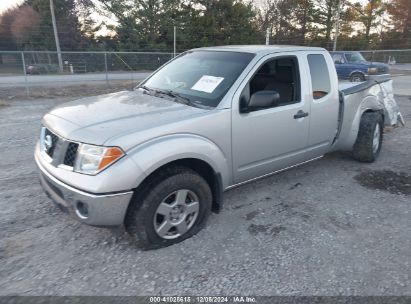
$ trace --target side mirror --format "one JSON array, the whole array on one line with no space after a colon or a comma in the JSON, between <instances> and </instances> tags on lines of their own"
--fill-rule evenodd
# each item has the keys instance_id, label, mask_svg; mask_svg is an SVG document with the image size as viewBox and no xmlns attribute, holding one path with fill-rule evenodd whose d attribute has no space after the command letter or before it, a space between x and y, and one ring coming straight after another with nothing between
<instances>
[{"instance_id":1,"label":"side mirror","mask_svg":"<svg viewBox=\"0 0 411 304\"><path fill-rule=\"evenodd\" d=\"M274 107L278 105L280 101L280 96L278 92L269 90L263 90L265 91L260 91L256 92L252 95L248 104L243 112L248 112L269 108Z\"/></svg>"}]
</instances>

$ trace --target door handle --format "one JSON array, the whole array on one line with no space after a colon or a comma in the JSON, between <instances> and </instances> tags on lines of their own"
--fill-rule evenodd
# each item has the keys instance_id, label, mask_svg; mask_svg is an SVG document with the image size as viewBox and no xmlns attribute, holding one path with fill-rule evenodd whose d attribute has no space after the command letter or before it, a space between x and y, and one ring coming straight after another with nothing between
<instances>
[{"instance_id":1,"label":"door handle","mask_svg":"<svg viewBox=\"0 0 411 304\"><path fill-rule=\"evenodd\" d=\"M306 117L310 114L307 112L305 112L301 110L300 110L294 115L294 119L297 119Z\"/></svg>"}]
</instances>

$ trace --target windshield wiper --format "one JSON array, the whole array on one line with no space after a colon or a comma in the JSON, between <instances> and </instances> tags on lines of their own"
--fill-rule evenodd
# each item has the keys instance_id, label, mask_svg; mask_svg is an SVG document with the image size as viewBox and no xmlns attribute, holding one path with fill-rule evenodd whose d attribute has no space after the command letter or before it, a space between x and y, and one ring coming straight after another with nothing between
<instances>
[{"instance_id":1,"label":"windshield wiper","mask_svg":"<svg viewBox=\"0 0 411 304\"><path fill-rule=\"evenodd\" d=\"M199 106L190 100L190 99L170 90L166 90L156 89L150 88L146 86L141 86L140 88L144 89L147 92L151 95L157 96L155 95L162 94L171 97L177 102L187 105L197 107Z\"/></svg>"},{"instance_id":2,"label":"windshield wiper","mask_svg":"<svg viewBox=\"0 0 411 304\"><path fill-rule=\"evenodd\" d=\"M155 93L157 91L155 90L150 88L144 85L137 88L142 88L143 89L147 92L151 93Z\"/></svg>"},{"instance_id":3,"label":"windshield wiper","mask_svg":"<svg viewBox=\"0 0 411 304\"><path fill-rule=\"evenodd\" d=\"M171 90L159 90L159 92L175 99L175 101L185 104L185 105L196 106L189 98L183 96L178 93L174 92Z\"/></svg>"}]
</instances>

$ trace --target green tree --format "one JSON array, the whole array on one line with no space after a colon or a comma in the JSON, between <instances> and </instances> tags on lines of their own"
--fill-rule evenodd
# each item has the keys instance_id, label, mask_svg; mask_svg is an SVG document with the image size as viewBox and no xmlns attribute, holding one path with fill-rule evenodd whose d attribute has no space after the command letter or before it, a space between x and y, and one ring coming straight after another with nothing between
<instances>
[{"instance_id":1,"label":"green tree","mask_svg":"<svg viewBox=\"0 0 411 304\"><path fill-rule=\"evenodd\" d=\"M170 49L173 44L173 26L177 27L177 46L180 51L188 48L213 44L227 44L253 42L257 41L257 31L253 22L256 14L252 4L237 0L215 0L207 1L203 0L191 1L163 0L99 0L101 8L114 16L118 23L114 29L117 34L115 38L118 42L118 47L123 50L154 50Z\"/></svg>"},{"instance_id":2,"label":"green tree","mask_svg":"<svg viewBox=\"0 0 411 304\"><path fill-rule=\"evenodd\" d=\"M394 46L398 48L400 47L407 48L411 47L411 0L392 0L387 6L390 17L390 22L393 28L382 35L382 40L385 48L391 48ZM396 41L395 45L391 42Z\"/></svg>"},{"instance_id":3,"label":"green tree","mask_svg":"<svg viewBox=\"0 0 411 304\"><path fill-rule=\"evenodd\" d=\"M307 35L312 33L313 29L313 24L315 16L314 13L315 13L314 4L312 0L295 0L294 5L293 15L294 21L297 26L297 31L295 36L299 44L304 45L306 44Z\"/></svg>"},{"instance_id":4,"label":"green tree","mask_svg":"<svg viewBox=\"0 0 411 304\"><path fill-rule=\"evenodd\" d=\"M103 13L113 15L117 22L117 26L112 29L117 33L114 39L118 41L118 47L123 50L158 49L164 48L172 42L173 26L180 16L181 6L180 1L174 0L101 0L99 2Z\"/></svg>"},{"instance_id":5,"label":"green tree","mask_svg":"<svg viewBox=\"0 0 411 304\"><path fill-rule=\"evenodd\" d=\"M331 40L331 35L335 25L335 17L338 7L340 0L317 0L315 3L316 8L315 11L315 17L316 21L319 25L319 32L324 35L324 41L328 44Z\"/></svg>"},{"instance_id":6,"label":"green tree","mask_svg":"<svg viewBox=\"0 0 411 304\"><path fill-rule=\"evenodd\" d=\"M369 43L372 30L376 28L378 25L381 17L384 13L386 9L386 5L384 4L382 0L369 0L363 5L358 2L351 6L353 10L356 15L356 20L362 25L364 29L361 33L363 37L363 47L367 48Z\"/></svg>"},{"instance_id":7,"label":"green tree","mask_svg":"<svg viewBox=\"0 0 411 304\"><path fill-rule=\"evenodd\" d=\"M246 3L242 1L226 0L202 1L194 1L184 8L186 14L189 18L184 26L182 30L184 39L183 48L187 49L191 46L217 45L232 44L262 43L265 32L263 33L257 30L256 24L253 22L256 15L256 12L251 3Z\"/></svg>"}]
</instances>

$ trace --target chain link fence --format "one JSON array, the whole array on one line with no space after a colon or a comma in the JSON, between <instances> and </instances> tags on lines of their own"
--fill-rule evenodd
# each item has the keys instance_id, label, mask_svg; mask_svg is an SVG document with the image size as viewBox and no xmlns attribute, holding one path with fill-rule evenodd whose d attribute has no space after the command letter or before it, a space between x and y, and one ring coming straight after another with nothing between
<instances>
[{"instance_id":1,"label":"chain link fence","mask_svg":"<svg viewBox=\"0 0 411 304\"><path fill-rule=\"evenodd\" d=\"M169 60L173 57L173 53L163 52L61 52L63 63L63 71L59 71L57 52L19 51L0 51L0 76L9 75L20 75L25 73L24 68L26 68L26 73L32 75L60 73L67 74L94 73L104 73L130 71L137 71L152 70L157 68Z\"/></svg>"},{"instance_id":2,"label":"chain link fence","mask_svg":"<svg viewBox=\"0 0 411 304\"><path fill-rule=\"evenodd\" d=\"M97 86L115 89L130 89L156 69L174 57L173 52L61 52L63 67L59 66L57 52L19 51L0 51L0 93L3 97L14 93L10 92L10 88L17 88L28 96L32 95L41 88L61 89L77 86ZM411 71L411 49L404 50L386 50L360 51L368 61L377 61L391 64L392 69L405 70Z\"/></svg>"},{"instance_id":3,"label":"chain link fence","mask_svg":"<svg viewBox=\"0 0 411 304\"><path fill-rule=\"evenodd\" d=\"M44 52L30 51L22 52L16 51L10 52L4 51L0 51L0 92L10 88L24 88L28 96L32 95L32 91L41 87L50 87L52 88L83 85L107 86L126 85L131 88L140 81L146 78L154 70L173 58L173 53L165 52L61 52L63 64L61 69L58 63L58 56L57 52Z\"/></svg>"},{"instance_id":4,"label":"chain link fence","mask_svg":"<svg viewBox=\"0 0 411 304\"><path fill-rule=\"evenodd\" d=\"M363 54L364 58L370 61L382 62L387 63L392 65L411 64L411 49L403 49L401 50L375 50L359 51Z\"/></svg>"}]
</instances>

